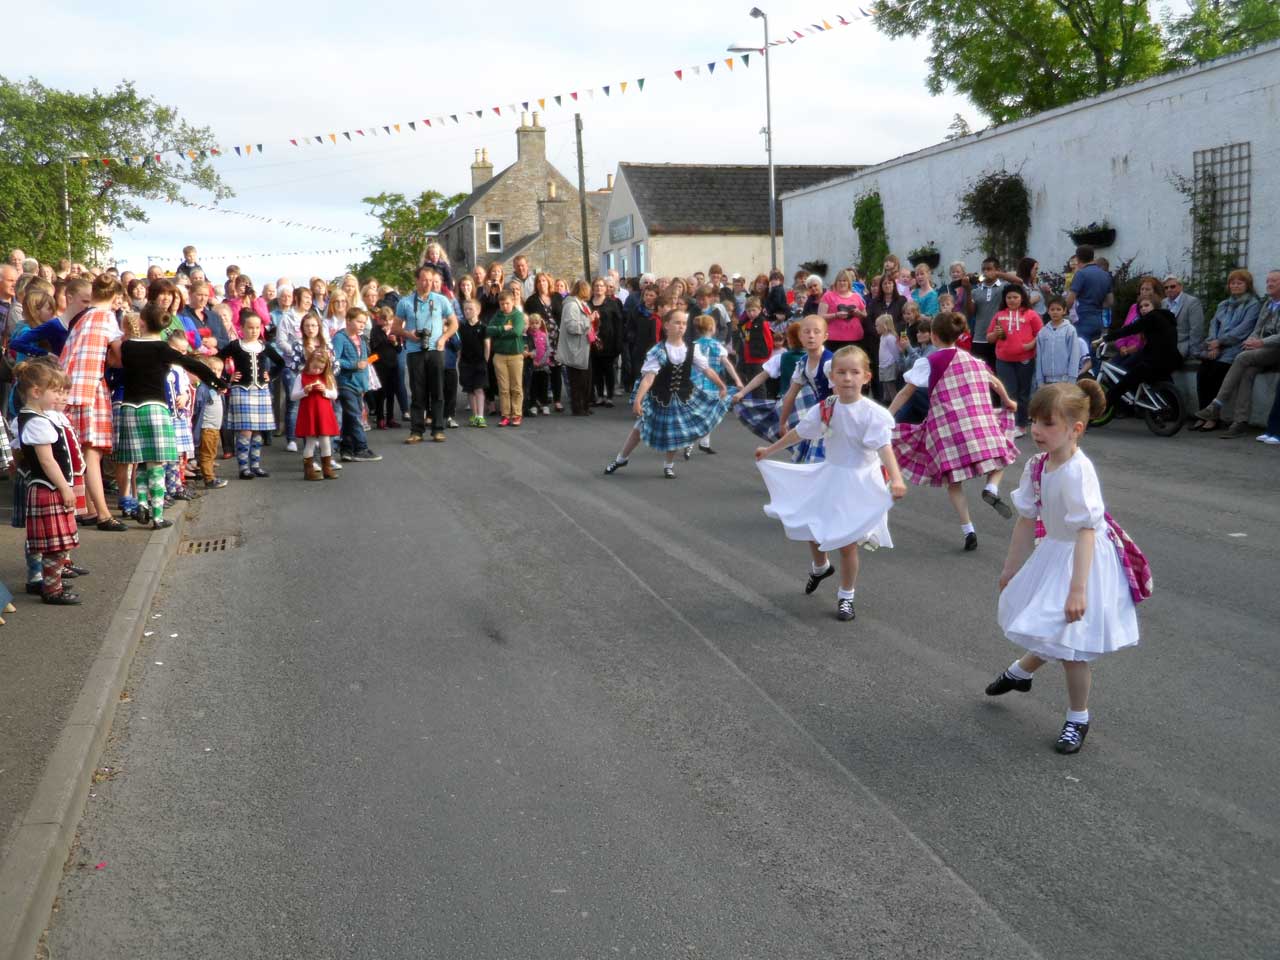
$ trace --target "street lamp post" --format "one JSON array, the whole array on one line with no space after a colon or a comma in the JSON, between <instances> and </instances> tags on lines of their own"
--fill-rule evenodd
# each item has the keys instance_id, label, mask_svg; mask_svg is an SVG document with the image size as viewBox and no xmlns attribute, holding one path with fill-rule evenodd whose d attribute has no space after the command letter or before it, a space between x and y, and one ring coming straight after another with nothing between
<instances>
[{"instance_id":1,"label":"street lamp post","mask_svg":"<svg viewBox=\"0 0 1280 960\"><path fill-rule=\"evenodd\" d=\"M773 159L771 97L770 54L770 42L767 13L754 6L750 11L750 16L763 21L764 40L763 51L766 79L766 124L765 129L768 175L771 270L777 270L777 206L775 172ZM746 45L734 45L729 48L729 52L750 52L758 48Z\"/></svg>"}]
</instances>

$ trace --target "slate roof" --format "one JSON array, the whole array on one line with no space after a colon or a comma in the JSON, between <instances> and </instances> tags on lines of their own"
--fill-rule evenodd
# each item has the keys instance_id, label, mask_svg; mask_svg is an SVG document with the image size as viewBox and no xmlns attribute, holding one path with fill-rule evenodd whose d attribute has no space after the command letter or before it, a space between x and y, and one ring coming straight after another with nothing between
<instances>
[{"instance_id":1,"label":"slate roof","mask_svg":"<svg viewBox=\"0 0 1280 960\"><path fill-rule=\"evenodd\" d=\"M619 166L649 234L767 234L769 229L768 200L768 169L765 165L647 164L623 163ZM795 165L775 167L775 195L780 198L784 193L842 177L863 169L867 165ZM780 200L777 204L777 228L782 232L782 206Z\"/></svg>"},{"instance_id":2,"label":"slate roof","mask_svg":"<svg viewBox=\"0 0 1280 960\"><path fill-rule=\"evenodd\" d=\"M514 164L499 172L475 190L459 204L447 221L441 225L439 229L443 230L469 215L472 206L495 186L504 175L513 168Z\"/></svg>"}]
</instances>

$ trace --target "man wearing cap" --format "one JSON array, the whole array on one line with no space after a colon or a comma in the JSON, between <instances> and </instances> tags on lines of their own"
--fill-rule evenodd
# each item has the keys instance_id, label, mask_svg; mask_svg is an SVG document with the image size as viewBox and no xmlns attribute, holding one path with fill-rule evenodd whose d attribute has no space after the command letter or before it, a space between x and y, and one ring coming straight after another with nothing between
<instances>
[{"instance_id":1,"label":"man wearing cap","mask_svg":"<svg viewBox=\"0 0 1280 960\"><path fill-rule=\"evenodd\" d=\"M1173 274L1167 274L1163 280L1164 297L1162 307L1172 313L1177 321L1178 350L1184 358L1199 357L1202 351L1206 328L1203 305L1196 297L1184 291L1180 278Z\"/></svg>"}]
</instances>

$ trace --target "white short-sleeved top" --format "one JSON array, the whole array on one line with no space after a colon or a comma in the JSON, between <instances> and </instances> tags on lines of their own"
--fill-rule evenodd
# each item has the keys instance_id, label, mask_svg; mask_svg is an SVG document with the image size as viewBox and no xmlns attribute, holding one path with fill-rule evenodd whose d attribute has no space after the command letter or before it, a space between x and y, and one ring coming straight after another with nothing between
<instances>
[{"instance_id":1,"label":"white short-sleeved top","mask_svg":"<svg viewBox=\"0 0 1280 960\"><path fill-rule=\"evenodd\" d=\"M928 390L931 371L930 363L928 357L921 357L905 372L904 377L905 382L912 385L921 390Z\"/></svg>"},{"instance_id":2,"label":"white short-sleeved top","mask_svg":"<svg viewBox=\"0 0 1280 960\"><path fill-rule=\"evenodd\" d=\"M1105 507L1097 474L1091 460L1078 449L1074 456L1059 468L1046 462L1041 482L1041 510L1037 509L1030 461L1024 469L1020 484L1012 496L1013 504L1022 518L1035 519L1038 514L1045 527L1047 537L1073 541L1080 530L1090 528L1102 531L1105 527Z\"/></svg>"},{"instance_id":3,"label":"white short-sleeved top","mask_svg":"<svg viewBox=\"0 0 1280 960\"><path fill-rule=\"evenodd\" d=\"M771 355L761 367L770 378L775 379L779 378L781 374L781 365L783 352L779 351Z\"/></svg>"},{"instance_id":4,"label":"white short-sleeved top","mask_svg":"<svg viewBox=\"0 0 1280 960\"><path fill-rule=\"evenodd\" d=\"M31 418L22 429L20 439L20 445L26 447L52 444L58 442L58 432L50 420L43 416Z\"/></svg>"},{"instance_id":5,"label":"white short-sleeved top","mask_svg":"<svg viewBox=\"0 0 1280 960\"><path fill-rule=\"evenodd\" d=\"M850 403L835 401L825 445L826 462L842 466L864 466L874 463L878 458L878 450L891 442L894 425L894 419L883 406L865 398L861 398ZM822 404L816 404L807 410L796 426L797 432L802 439L815 440L824 436L828 428L822 421Z\"/></svg>"},{"instance_id":6,"label":"white short-sleeved top","mask_svg":"<svg viewBox=\"0 0 1280 960\"><path fill-rule=\"evenodd\" d=\"M669 362L673 365L679 366L685 362L688 346L684 344L674 345L664 344ZM642 367L641 374L658 374L662 364L650 354L646 359ZM704 371L708 369L708 361L703 350L695 345L694 349L693 366Z\"/></svg>"}]
</instances>

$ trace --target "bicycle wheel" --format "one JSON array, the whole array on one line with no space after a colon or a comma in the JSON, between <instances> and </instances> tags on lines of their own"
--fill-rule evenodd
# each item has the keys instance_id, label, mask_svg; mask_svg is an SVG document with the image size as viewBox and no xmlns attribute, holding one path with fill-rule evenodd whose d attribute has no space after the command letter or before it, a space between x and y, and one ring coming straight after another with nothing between
<instances>
[{"instance_id":1,"label":"bicycle wheel","mask_svg":"<svg viewBox=\"0 0 1280 960\"><path fill-rule=\"evenodd\" d=\"M1111 422L1115 417L1117 412L1115 404L1109 404L1106 408L1098 417L1090 420L1089 425L1096 428L1105 426Z\"/></svg>"},{"instance_id":2,"label":"bicycle wheel","mask_svg":"<svg viewBox=\"0 0 1280 960\"><path fill-rule=\"evenodd\" d=\"M1154 410L1143 410L1143 415L1148 429L1157 436L1171 437L1181 430L1184 424L1184 410L1181 398L1175 387L1169 383L1154 383L1148 385L1151 397L1160 409Z\"/></svg>"}]
</instances>

